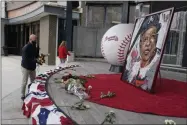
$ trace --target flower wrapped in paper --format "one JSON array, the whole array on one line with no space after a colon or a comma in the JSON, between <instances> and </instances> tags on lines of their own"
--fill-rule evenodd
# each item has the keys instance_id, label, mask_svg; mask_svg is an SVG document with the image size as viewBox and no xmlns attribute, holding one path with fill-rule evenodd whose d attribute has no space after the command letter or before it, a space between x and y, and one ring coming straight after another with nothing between
<instances>
[{"instance_id":1,"label":"flower wrapped in paper","mask_svg":"<svg viewBox=\"0 0 187 125\"><path fill-rule=\"evenodd\" d=\"M87 77L88 75L86 76L79 76L73 75L67 72L65 72L69 74L63 76L61 79L57 79L56 77L55 82L56 83L62 83L63 88L65 85L65 89L68 93L73 94L79 97L79 99L88 99L89 97L90 90L92 89L92 86L90 86L86 89L84 86L84 85L87 81L87 79L85 78L94 78L94 76L90 75L89 76L90 77ZM87 89L87 94L86 92Z\"/></svg>"},{"instance_id":2,"label":"flower wrapped in paper","mask_svg":"<svg viewBox=\"0 0 187 125\"><path fill-rule=\"evenodd\" d=\"M79 97L79 99L82 99L80 100L84 99L88 99L89 97L89 95L84 91L86 90L82 84L81 83L79 79L76 80L76 79L71 78L66 81L65 82L65 89L66 89L68 93L73 94Z\"/></svg>"}]
</instances>

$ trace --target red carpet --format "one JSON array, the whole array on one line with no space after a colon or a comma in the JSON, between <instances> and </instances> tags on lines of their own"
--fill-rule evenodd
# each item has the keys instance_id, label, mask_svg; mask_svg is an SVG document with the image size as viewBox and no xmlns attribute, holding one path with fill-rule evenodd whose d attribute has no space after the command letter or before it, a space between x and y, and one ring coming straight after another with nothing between
<instances>
[{"instance_id":1,"label":"red carpet","mask_svg":"<svg viewBox=\"0 0 187 125\"><path fill-rule=\"evenodd\" d=\"M161 84L155 88L156 92L155 94L150 94L134 87L121 81L120 82L120 78L121 74L100 74L94 76L96 77L92 79L88 79L88 84L87 82L86 87L91 84L92 88L91 93L90 93L92 97L89 101L99 104L119 109L141 113L146 113L160 115L164 116L179 117L187 118L187 83L176 81L174 80L162 79L162 84ZM116 93L116 97L110 98L100 99L100 93L102 92L106 93L109 91L114 92Z\"/></svg>"}]
</instances>

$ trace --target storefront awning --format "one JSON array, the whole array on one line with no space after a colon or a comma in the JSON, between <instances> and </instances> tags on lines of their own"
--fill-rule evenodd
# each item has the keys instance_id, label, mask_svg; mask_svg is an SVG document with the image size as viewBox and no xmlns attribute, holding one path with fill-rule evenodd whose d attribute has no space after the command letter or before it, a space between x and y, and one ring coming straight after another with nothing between
<instances>
[{"instance_id":1,"label":"storefront awning","mask_svg":"<svg viewBox=\"0 0 187 125\"><path fill-rule=\"evenodd\" d=\"M8 19L6 18L1 18L1 23L4 24L8 24Z\"/></svg>"},{"instance_id":2,"label":"storefront awning","mask_svg":"<svg viewBox=\"0 0 187 125\"><path fill-rule=\"evenodd\" d=\"M66 12L64 8L57 6L52 6L44 4L45 5L43 5L31 12L21 16L13 18L6 19L8 24L16 24L27 23L39 20L42 17L49 15L55 15L61 18L66 18ZM77 12L73 12L72 17L73 15L73 19L78 19L80 18L80 14Z\"/></svg>"}]
</instances>

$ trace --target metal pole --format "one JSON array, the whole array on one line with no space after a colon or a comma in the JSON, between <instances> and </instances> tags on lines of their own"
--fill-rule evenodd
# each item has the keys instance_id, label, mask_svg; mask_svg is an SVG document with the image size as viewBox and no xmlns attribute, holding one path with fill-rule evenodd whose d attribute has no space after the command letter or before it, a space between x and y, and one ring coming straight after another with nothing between
<instances>
[{"instance_id":1,"label":"metal pole","mask_svg":"<svg viewBox=\"0 0 187 125\"><path fill-rule=\"evenodd\" d=\"M122 5L122 14L121 23L128 23L129 11L129 7L130 9L129 5L129 1L124 1Z\"/></svg>"},{"instance_id":2,"label":"metal pole","mask_svg":"<svg viewBox=\"0 0 187 125\"><path fill-rule=\"evenodd\" d=\"M66 35L67 47L69 51L72 51L72 1L67 1L66 16Z\"/></svg>"}]
</instances>

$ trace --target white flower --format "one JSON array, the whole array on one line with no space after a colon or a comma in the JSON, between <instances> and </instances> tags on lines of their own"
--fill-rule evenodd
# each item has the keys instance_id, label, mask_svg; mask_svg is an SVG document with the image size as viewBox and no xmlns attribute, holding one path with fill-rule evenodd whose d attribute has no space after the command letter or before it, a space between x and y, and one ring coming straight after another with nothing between
<instances>
[{"instance_id":1,"label":"white flower","mask_svg":"<svg viewBox=\"0 0 187 125\"><path fill-rule=\"evenodd\" d=\"M108 113L113 114L114 114L114 111L112 110Z\"/></svg>"},{"instance_id":2,"label":"white flower","mask_svg":"<svg viewBox=\"0 0 187 125\"><path fill-rule=\"evenodd\" d=\"M90 107L89 105L85 105L88 110Z\"/></svg>"},{"instance_id":3,"label":"white flower","mask_svg":"<svg viewBox=\"0 0 187 125\"><path fill-rule=\"evenodd\" d=\"M88 87L88 90L91 90L92 88L92 86L90 84Z\"/></svg>"},{"instance_id":4,"label":"white flower","mask_svg":"<svg viewBox=\"0 0 187 125\"><path fill-rule=\"evenodd\" d=\"M176 124L173 120L170 120L166 119L165 122L165 124L173 125L177 125Z\"/></svg>"},{"instance_id":5,"label":"white flower","mask_svg":"<svg viewBox=\"0 0 187 125\"><path fill-rule=\"evenodd\" d=\"M168 124L169 120L167 118L165 121L165 124Z\"/></svg>"}]
</instances>

